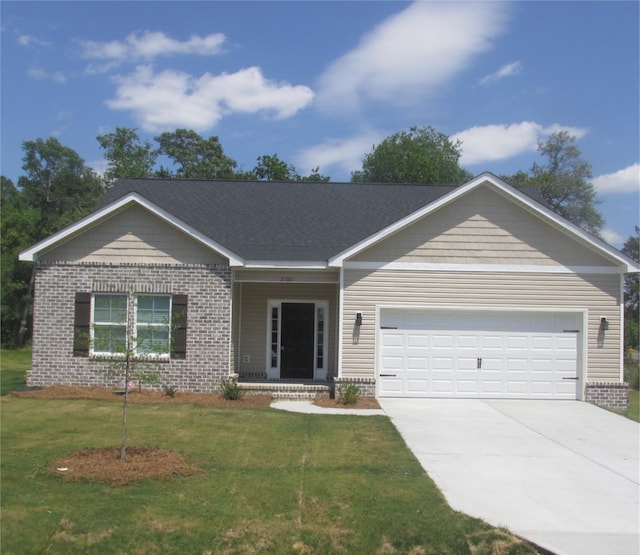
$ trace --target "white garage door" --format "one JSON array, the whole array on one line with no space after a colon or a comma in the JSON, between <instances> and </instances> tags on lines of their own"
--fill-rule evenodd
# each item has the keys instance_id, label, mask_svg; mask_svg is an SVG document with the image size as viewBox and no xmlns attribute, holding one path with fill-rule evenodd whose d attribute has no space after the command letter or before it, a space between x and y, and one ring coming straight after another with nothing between
<instances>
[{"instance_id":1,"label":"white garage door","mask_svg":"<svg viewBox=\"0 0 640 555\"><path fill-rule=\"evenodd\" d=\"M382 309L379 336L378 394L383 397L419 397L576 399L578 390L579 344L582 316L576 313L421 311L416 310Z\"/></svg>"}]
</instances>

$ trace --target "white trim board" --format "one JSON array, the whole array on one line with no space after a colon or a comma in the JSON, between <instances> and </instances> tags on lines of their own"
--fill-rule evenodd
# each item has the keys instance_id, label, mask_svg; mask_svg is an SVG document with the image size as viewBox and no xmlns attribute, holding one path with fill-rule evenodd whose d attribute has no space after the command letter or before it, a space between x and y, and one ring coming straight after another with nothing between
<instances>
[{"instance_id":1,"label":"white trim board","mask_svg":"<svg viewBox=\"0 0 640 555\"><path fill-rule=\"evenodd\" d=\"M578 266L570 267L558 265L528 265L506 264L479 264L425 263L397 262L345 262L343 268L357 270L395 270L418 271L451 272L496 273L545 273L578 274L625 274L625 268L618 266Z\"/></svg>"}]
</instances>

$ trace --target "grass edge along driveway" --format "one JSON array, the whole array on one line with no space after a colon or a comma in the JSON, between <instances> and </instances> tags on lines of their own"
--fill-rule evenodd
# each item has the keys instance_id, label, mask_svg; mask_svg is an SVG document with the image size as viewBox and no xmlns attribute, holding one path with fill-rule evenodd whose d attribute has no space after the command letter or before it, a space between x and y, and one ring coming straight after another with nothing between
<instances>
[{"instance_id":1,"label":"grass edge along driveway","mask_svg":"<svg viewBox=\"0 0 640 555\"><path fill-rule=\"evenodd\" d=\"M188 553L397 554L535 553L534 549L503 530L452 510L386 417L324 416L285 413L271 409L215 409L190 405L135 405L129 409L129 446L151 445L177 450L199 464L204 472L196 476L143 481L119 487L87 482L65 482L50 473L50 462L77 449L118 445L121 413L120 403L77 400L41 400L4 397L0 400L2 443L2 506L1 533L3 554L54 553Z\"/></svg>"}]
</instances>

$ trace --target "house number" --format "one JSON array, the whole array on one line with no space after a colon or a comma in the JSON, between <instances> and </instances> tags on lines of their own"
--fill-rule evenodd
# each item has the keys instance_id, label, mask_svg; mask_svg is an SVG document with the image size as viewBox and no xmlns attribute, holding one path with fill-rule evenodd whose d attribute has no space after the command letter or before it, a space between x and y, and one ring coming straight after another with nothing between
<instances>
[{"instance_id":1,"label":"house number","mask_svg":"<svg viewBox=\"0 0 640 555\"><path fill-rule=\"evenodd\" d=\"M289 276L281 276L281 282L292 282L294 281L293 277Z\"/></svg>"}]
</instances>

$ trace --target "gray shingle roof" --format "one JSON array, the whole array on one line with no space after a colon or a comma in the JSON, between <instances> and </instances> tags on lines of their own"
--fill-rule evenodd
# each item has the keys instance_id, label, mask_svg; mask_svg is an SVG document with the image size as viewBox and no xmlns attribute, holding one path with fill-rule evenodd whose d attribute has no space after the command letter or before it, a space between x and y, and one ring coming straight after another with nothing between
<instances>
[{"instance_id":1,"label":"gray shingle roof","mask_svg":"<svg viewBox=\"0 0 640 555\"><path fill-rule=\"evenodd\" d=\"M451 186L400 184L373 184L306 182L263 182L156 179L120 179L109 191L100 204L103 206L131 192L137 193L218 243L247 260L292 261L325 261L349 247L429 204L455 188Z\"/></svg>"}]
</instances>

